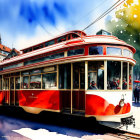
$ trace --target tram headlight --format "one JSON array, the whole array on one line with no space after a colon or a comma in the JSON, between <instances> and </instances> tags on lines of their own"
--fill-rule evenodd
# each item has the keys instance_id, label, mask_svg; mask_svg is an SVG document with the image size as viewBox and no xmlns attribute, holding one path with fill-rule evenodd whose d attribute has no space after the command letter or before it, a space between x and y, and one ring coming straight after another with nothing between
<instances>
[{"instance_id":1,"label":"tram headlight","mask_svg":"<svg viewBox=\"0 0 140 140\"><path fill-rule=\"evenodd\" d=\"M119 103L119 106L122 107L123 107L125 103L124 104L124 99L121 99Z\"/></svg>"}]
</instances>

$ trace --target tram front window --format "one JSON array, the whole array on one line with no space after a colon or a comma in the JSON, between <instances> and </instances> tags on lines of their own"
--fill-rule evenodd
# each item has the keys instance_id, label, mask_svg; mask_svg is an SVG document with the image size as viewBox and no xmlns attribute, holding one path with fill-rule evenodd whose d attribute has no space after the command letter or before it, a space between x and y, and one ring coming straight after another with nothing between
<instances>
[{"instance_id":1,"label":"tram front window","mask_svg":"<svg viewBox=\"0 0 140 140\"><path fill-rule=\"evenodd\" d=\"M121 75L121 62L113 61L108 61L107 64L107 89L112 89L110 90L114 89L112 90L120 89L121 87L120 83Z\"/></svg>"},{"instance_id":2,"label":"tram front window","mask_svg":"<svg viewBox=\"0 0 140 140\"><path fill-rule=\"evenodd\" d=\"M93 90L95 90L100 89L100 90L104 89L104 62L102 61L95 61L97 62L93 61L95 62L88 62L88 89Z\"/></svg>"}]
</instances>

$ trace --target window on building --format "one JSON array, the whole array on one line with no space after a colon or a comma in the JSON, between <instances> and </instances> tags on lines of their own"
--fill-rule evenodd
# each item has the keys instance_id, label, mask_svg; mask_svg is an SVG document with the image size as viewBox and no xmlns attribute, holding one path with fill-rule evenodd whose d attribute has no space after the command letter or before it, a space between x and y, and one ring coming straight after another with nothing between
<instances>
[{"instance_id":1,"label":"window on building","mask_svg":"<svg viewBox=\"0 0 140 140\"><path fill-rule=\"evenodd\" d=\"M107 89L112 89L110 90L114 89L112 90L120 89L121 85L120 87L121 73L121 62L115 61L108 61L107 64Z\"/></svg>"},{"instance_id":2,"label":"window on building","mask_svg":"<svg viewBox=\"0 0 140 140\"><path fill-rule=\"evenodd\" d=\"M80 49L73 50L69 50L68 52L68 56L79 55L84 54L84 48L80 48Z\"/></svg>"},{"instance_id":3,"label":"window on building","mask_svg":"<svg viewBox=\"0 0 140 140\"><path fill-rule=\"evenodd\" d=\"M92 61L94 62L90 61L92 62L88 62L88 89L93 90L98 90L96 89L100 90L103 90L104 88L104 62L102 61Z\"/></svg>"},{"instance_id":4,"label":"window on building","mask_svg":"<svg viewBox=\"0 0 140 140\"><path fill-rule=\"evenodd\" d=\"M92 46L94 47L89 47L89 55L102 55L103 53L103 47L101 46Z\"/></svg>"},{"instance_id":5,"label":"window on building","mask_svg":"<svg viewBox=\"0 0 140 140\"><path fill-rule=\"evenodd\" d=\"M30 78L30 89L41 89L41 74L37 75L31 75Z\"/></svg>"},{"instance_id":6,"label":"window on building","mask_svg":"<svg viewBox=\"0 0 140 140\"><path fill-rule=\"evenodd\" d=\"M123 62L123 76L122 89L127 89L127 70L128 72L127 67L127 63L125 62Z\"/></svg>"},{"instance_id":7,"label":"window on building","mask_svg":"<svg viewBox=\"0 0 140 140\"><path fill-rule=\"evenodd\" d=\"M107 48L107 55L121 55L121 48L108 47Z\"/></svg>"}]
</instances>

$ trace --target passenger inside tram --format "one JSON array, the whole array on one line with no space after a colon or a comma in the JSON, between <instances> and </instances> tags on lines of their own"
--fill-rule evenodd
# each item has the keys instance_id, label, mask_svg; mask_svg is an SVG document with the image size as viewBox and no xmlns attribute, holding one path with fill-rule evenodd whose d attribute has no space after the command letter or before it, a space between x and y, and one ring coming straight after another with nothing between
<instances>
[{"instance_id":1,"label":"passenger inside tram","mask_svg":"<svg viewBox=\"0 0 140 140\"><path fill-rule=\"evenodd\" d=\"M90 84L89 89L96 90L97 90L96 84L93 80Z\"/></svg>"},{"instance_id":2,"label":"passenger inside tram","mask_svg":"<svg viewBox=\"0 0 140 140\"><path fill-rule=\"evenodd\" d=\"M123 81L123 89L127 89L127 83L125 79Z\"/></svg>"}]
</instances>

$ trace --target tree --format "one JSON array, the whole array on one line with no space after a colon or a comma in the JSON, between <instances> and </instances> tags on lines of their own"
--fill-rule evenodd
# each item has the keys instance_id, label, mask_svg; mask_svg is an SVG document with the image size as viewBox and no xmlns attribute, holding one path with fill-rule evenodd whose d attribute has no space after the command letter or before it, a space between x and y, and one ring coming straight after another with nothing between
<instances>
[{"instance_id":1,"label":"tree","mask_svg":"<svg viewBox=\"0 0 140 140\"><path fill-rule=\"evenodd\" d=\"M136 79L140 79L140 0L137 0L137 3L134 2L134 0L127 0L123 5L123 6L116 11L115 14L116 17L112 20L111 20L106 23L106 27L108 31L112 32L113 35L118 37L119 39L123 40L127 43L135 47L136 51L134 58L136 59L137 63L135 67L134 68L134 78Z\"/></svg>"}]
</instances>

